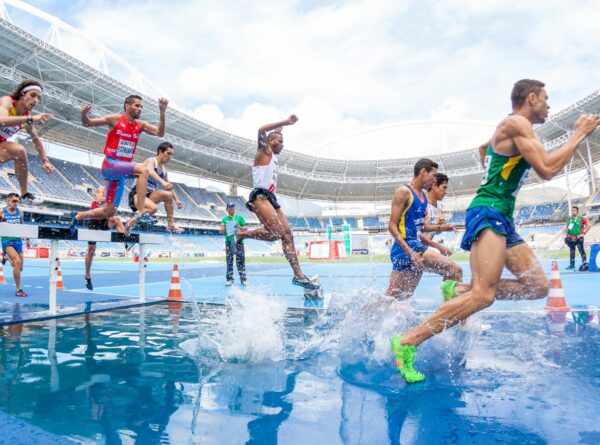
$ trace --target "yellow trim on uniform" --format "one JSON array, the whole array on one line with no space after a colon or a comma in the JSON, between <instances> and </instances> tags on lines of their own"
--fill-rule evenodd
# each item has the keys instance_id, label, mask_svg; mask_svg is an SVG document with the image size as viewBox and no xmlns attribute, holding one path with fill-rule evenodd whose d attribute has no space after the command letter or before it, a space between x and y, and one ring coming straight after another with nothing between
<instances>
[{"instance_id":1,"label":"yellow trim on uniform","mask_svg":"<svg viewBox=\"0 0 600 445\"><path fill-rule=\"evenodd\" d=\"M502 168L501 177L506 181L507 181L511 173L517 165L522 158L524 156L520 155L519 155L509 158Z\"/></svg>"},{"instance_id":2,"label":"yellow trim on uniform","mask_svg":"<svg viewBox=\"0 0 600 445\"><path fill-rule=\"evenodd\" d=\"M403 212L400 219L398 226L398 228L403 239L406 239L405 216L406 212L409 210L412 205L414 201L414 197L413 193L412 193L409 188L410 194L410 201L408 205Z\"/></svg>"}]
</instances>

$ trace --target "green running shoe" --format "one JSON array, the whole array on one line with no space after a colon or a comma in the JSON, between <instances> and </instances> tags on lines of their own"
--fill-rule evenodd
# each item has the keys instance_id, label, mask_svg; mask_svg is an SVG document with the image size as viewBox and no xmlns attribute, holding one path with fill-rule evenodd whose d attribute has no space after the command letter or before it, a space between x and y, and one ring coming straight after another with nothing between
<instances>
[{"instance_id":1,"label":"green running shoe","mask_svg":"<svg viewBox=\"0 0 600 445\"><path fill-rule=\"evenodd\" d=\"M453 280L444 280L441 285L442 294L443 300L443 302L446 302L456 297L457 296L456 289L457 281Z\"/></svg>"},{"instance_id":2,"label":"green running shoe","mask_svg":"<svg viewBox=\"0 0 600 445\"><path fill-rule=\"evenodd\" d=\"M397 370L408 383L414 383L419 382L425 379L425 375L419 372L414 369L415 351L415 347L403 345L401 343L401 333L392 337L390 345L394 355L396 368Z\"/></svg>"}]
</instances>

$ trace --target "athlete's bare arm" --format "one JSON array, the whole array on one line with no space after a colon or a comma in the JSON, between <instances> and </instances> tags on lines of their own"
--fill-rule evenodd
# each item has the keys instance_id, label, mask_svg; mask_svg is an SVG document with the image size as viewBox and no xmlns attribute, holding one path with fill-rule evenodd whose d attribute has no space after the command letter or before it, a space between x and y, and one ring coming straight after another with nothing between
<instances>
[{"instance_id":1,"label":"athlete's bare arm","mask_svg":"<svg viewBox=\"0 0 600 445\"><path fill-rule=\"evenodd\" d=\"M120 115L114 114L96 118L89 118L88 114L92 109L92 105L85 105L80 108L81 114L81 121L83 126L88 127L108 126L112 128L116 123L120 117Z\"/></svg>"},{"instance_id":2,"label":"athlete's bare arm","mask_svg":"<svg viewBox=\"0 0 600 445\"><path fill-rule=\"evenodd\" d=\"M26 124L30 116L34 123L38 123L42 124L47 122L52 116L51 114L47 113L40 113L35 115L29 116L10 116L10 110L12 106L12 99L9 97L2 97L0 100L0 125L7 126L14 126L20 124Z\"/></svg>"},{"instance_id":3,"label":"athlete's bare arm","mask_svg":"<svg viewBox=\"0 0 600 445\"><path fill-rule=\"evenodd\" d=\"M263 125L259 128L257 140L258 143L257 150L255 157L255 165L263 165L267 163L271 155L271 150L267 143L267 133L276 130L281 132L284 126L294 125L298 121L298 117L295 115L290 115L286 120Z\"/></svg>"},{"instance_id":4,"label":"athlete's bare arm","mask_svg":"<svg viewBox=\"0 0 600 445\"><path fill-rule=\"evenodd\" d=\"M480 159L482 166L484 165L487 149L488 145L490 145L491 141L489 141L479 146L478 150L480 155Z\"/></svg>"},{"instance_id":5,"label":"athlete's bare arm","mask_svg":"<svg viewBox=\"0 0 600 445\"><path fill-rule=\"evenodd\" d=\"M168 178L168 173L165 171L164 179L171 187L170 191L174 201L178 208L179 209L183 208L184 205L182 201L180 201L176 193L175 188Z\"/></svg>"},{"instance_id":6,"label":"athlete's bare arm","mask_svg":"<svg viewBox=\"0 0 600 445\"><path fill-rule=\"evenodd\" d=\"M54 169L54 168L46 154L44 146L36 131L35 127L32 125L26 126L26 130L31 137L32 141L37 152L43 164L43 168L47 173L51 173Z\"/></svg>"},{"instance_id":7,"label":"athlete's bare arm","mask_svg":"<svg viewBox=\"0 0 600 445\"><path fill-rule=\"evenodd\" d=\"M599 126L600 119L597 115L582 114L575 123L574 130L570 138L564 143L562 147L550 153L546 151L544 145L536 138L531 122L523 116L516 115L508 118L501 125L505 128L498 128L497 133L501 137L505 135L510 139L518 151L542 179L547 180L551 179L562 170L565 165L571 160L579 144ZM492 142L496 145L496 133ZM498 142L506 144L506 140Z\"/></svg>"},{"instance_id":8,"label":"athlete's bare arm","mask_svg":"<svg viewBox=\"0 0 600 445\"><path fill-rule=\"evenodd\" d=\"M167 181L166 174L164 179L160 177L158 173L155 171L154 166L153 158L147 158L142 164L148 169L149 173L149 177L159 184L167 190L170 191L173 189L173 185Z\"/></svg>"},{"instance_id":9,"label":"athlete's bare arm","mask_svg":"<svg viewBox=\"0 0 600 445\"><path fill-rule=\"evenodd\" d=\"M432 247L438 250L442 255L446 256L450 256L453 252L445 246L420 233L418 234L419 238L421 242L425 245Z\"/></svg>"},{"instance_id":10,"label":"athlete's bare arm","mask_svg":"<svg viewBox=\"0 0 600 445\"><path fill-rule=\"evenodd\" d=\"M166 110L168 106L168 99L166 98L162 97L158 99L159 105L159 111L160 113L159 118L159 122L158 126L156 126L144 121L138 121L142 130L150 135L159 137L163 137L165 133L166 125Z\"/></svg>"}]
</instances>

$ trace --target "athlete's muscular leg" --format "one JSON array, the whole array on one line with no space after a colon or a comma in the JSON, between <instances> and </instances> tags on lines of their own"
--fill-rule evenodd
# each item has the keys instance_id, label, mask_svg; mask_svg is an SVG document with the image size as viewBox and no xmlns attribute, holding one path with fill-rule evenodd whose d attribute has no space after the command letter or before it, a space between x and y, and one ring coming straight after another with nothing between
<instances>
[{"instance_id":1,"label":"athlete's muscular leg","mask_svg":"<svg viewBox=\"0 0 600 445\"><path fill-rule=\"evenodd\" d=\"M5 141L0 143L0 164L9 161L14 161L15 165L15 174L19 183L21 194L22 195L28 192L28 160L25 148L21 145L10 141Z\"/></svg>"},{"instance_id":2,"label":"athlete's muscular leg","mask_svg":"<svg viewBox=\"0 0 600 445\"><path fill-rule=\"evenodd\" d=\"M95 209L81 212L78 212L75 217L76 221L81 221L85 219L96 218L109 218L113 216L116 212L116 207L112 204L106 203L103 207L99 207Z\"/></svg>"},{"instance_id":3,"label":"athlete's muscular leg","mask_svg":"<svg viewBox=\"0 0 600 445\"><path fill-rule=\"evenodd\" d=\"M300 267L293 238L293 232L286 218L281 209L276 210L280 223L281 228L282 227L281 239L283 251L285 256L293 270L294 274L296 278L302 278L304 275Z\"/></svg>"},{"instance_id":4,"label":"athlete's muscular leg","mask_svg":"<svg viewBox=\"0 0 600 445\"><path fill-rule=\"evenodd\" d=\"M444 280L454 280L460 282L462 279L462 269L457 263L433 249L428 249L422 254L423 260L423 269L428 272L436 273L442 275Z\"/></svg>"},{"instance_id":5,"label":"athlete's muscular leg","mask_svg":"<svg viewBox=\"0 0 600 445\"><path fill-rule=\"evenodd\" d=\"M281 233L283 230L277 213L270 202L265 199L256 199L253 204L254 212L263 226L264 227L250 230L240 231L237 234L238 239L242 239L249 238L268 241L273 241L281 239Z\"/></svg>"},{"instance_id":6,"label":"athlete's muscular leg","mask_svg":"<svg viewBox=\"0 0 600 445\"><path fill-rule=\"evenodd\" d=\"M494 301L496 290L505 262L506 238L486 228L481 233L478 239L473 243L470 258L470 263L473 276L472 287L470 291L443 304L436 312L420 325L402 334L402 344L407 345L412 345L416 346L438 333L451 327L475 313L491 305Z\"/></svg>"},{"instance_id":7,"label":"athlete's muscular leg","mask_svg":"<svg viewBox=\"0 0 600 445\"><path fill-rule=\"evenodd\" d=\"M93 260L94 255L95 257L96 245L94 244L88 244L87 255L86 253L85 262L85 278L90 280L91 276L91 267Z\"/></svg>"},{"instance_id":8,"label":"athlete's muscular leg","mask_svg":"<svg viewBox=\"0 0 600 445\"><path fill-rule=\"evenodd\" d=\"M404 270L400 271L396 270L392 270L390 277L390 282L385 295L393 297L399 300L406 300L412 296L420 280L422 275L421 271Z\"/></svg>"},{"instance_id":9,"label":"athlete's muscular leg","mask_svg":"<svg viewBox=\"0 0 600 445\"><path fill-rule=\"evenodd\" d=\"M16 290L21 289L21 275L23 264L22 256L18 254L14 247L10 246L7 246L5 253L13 269L13 276L15 283Z\"/></svg>"},{"instance_id":10,"label":"athlete's muscular leg","mask_svg":"<svg viewBox=\"0 0 600 445\"><path fill-rule=\"evenodd\" d=\"M149 175L149 171L144 165L140 164L134 164L132 175L137 176L136 187L136 195L137 203L144 203L146 198L147 180ZM138 209L137 216L141 215L145 211L143 207L141 208L136 206Z\"/></svg>"},{"instance_id":11,"label":"athlete's muscular leg","mask_svg":"<svg viewBox=\"0 0 600 445\"><path fill-rule=\"evenodd\" d=\"M174 220L173 215L174 211L173 204L173 196L170 191L162 190L155 190L150 194L149 199L154 203L156 208L151 214L155 214L158 209L157 204L164 203L165 212L167 216L167 224L173 226L174 224Z\"/></svg>"}]
</instances>

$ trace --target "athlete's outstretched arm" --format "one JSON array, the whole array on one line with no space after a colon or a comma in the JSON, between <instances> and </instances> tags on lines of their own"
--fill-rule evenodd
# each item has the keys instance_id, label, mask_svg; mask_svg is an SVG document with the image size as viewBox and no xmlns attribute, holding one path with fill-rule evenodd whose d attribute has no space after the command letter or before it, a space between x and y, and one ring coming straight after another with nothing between
<instances>
[{"instance_id":1,"label":"athlete's outstretched arm","mask_svg":"<svg viewBox=\"0 0 600 445\"><path fill-rule=\"evenodd\" d=\"M286 120L278 122L263 125L258 129L259 135L262 133L271 131L276 129L280 127L287 126L295 124L298 120L298 118L296 115L292 114Z\"/></svg>"},{"instance_id":2,"label":"athlete's outstretched arm","mask_svg":"<svg viewBox=\"0 0 600 445\"><path fill-rule=\"evenodd\" d=\"M544 145L537 138L534 133L532 125L526 118L519 116L515 116L507 122L508 127L507 131L520 153L542 179L547 180L551 179L562 170L565 165L571 160L579 144L599 126L600 119L597 115L582 114L575 123L573 132L570 138L564 143L562 147L551 153L546 152Z\"/></svg>"},{"instance_id":3,"label":"athlete's outstretched arm","mask_svg":"<svg viewBox=\"0 0 600 445\"><path fill-rule=\"evenodd\" d=\"M166 125L166 110L168 106L168 99L162 97L158 99L160 116L159 117L159 122L158 126L151 125L147 122L143 121L140 122L142 130L150 135L159 137L163 137L165 133Z\"/></svg>"},{"instance_id":4,"label":"athlete's outstretched arm","mask_svg":"<svg viewBox=\"0 0 600 445\"><path fill-rule=\"evenodd\" d=\"M484 166L485 159L488 145L490 145L491 141L489 141L479 146L478 149L482 166Z\"/></svg>"},{"instance_id":5,"label":"athlete's outstretched arm","mask_svg":"<svg viewBox=\"0 0 600 445\"><path fill-rule=\"evenodd\" d=\"M107 115L102 117L96 118L89 118L88 114L92 109L91 105L85 105L80 108L81 114L81 121L83 126L88 127L109 126L111 127L115 125L118 120L120 116L115 114L111 115Z\"/></svg>"},{"instance_id":6,"label":"athlete's outstretched arm","mask_svg":"<svg viewBox=\"0 0 600 445\"><path fill-rule=\"evenodd\" d=\"M43 168L47 173L51 173L54 169L53 165L50 162L45 152L45 149L43 144L37 133L36 129L33 125L29 125L26 130L31 137L32 141L37 152L43 164Z\"/></svg>"},{"instance_id":7,"label":"athlete's outstretched arm","mask_svg":"<svg viewBox=\"0 0 600 445\"><path fill-rule=\"evenodd\" d=\"M9 97L5 97L0 99L0 125L7 126L15 126L19 124L26 124L30 117L34 123L40 123L42 124L48 121L52 116L51 114L47 113L42 113L34 115L26 116L10 116L10 110L12 106L12 101Z\"/></svg>"}]
</instances>

